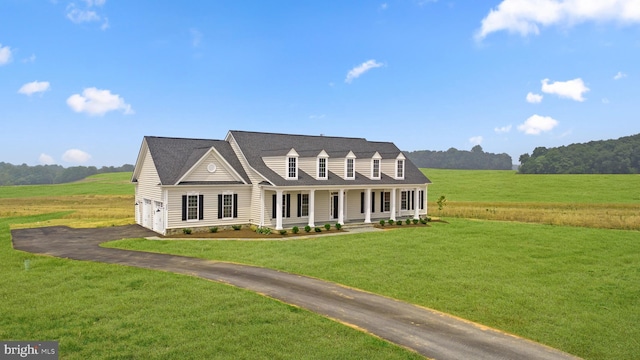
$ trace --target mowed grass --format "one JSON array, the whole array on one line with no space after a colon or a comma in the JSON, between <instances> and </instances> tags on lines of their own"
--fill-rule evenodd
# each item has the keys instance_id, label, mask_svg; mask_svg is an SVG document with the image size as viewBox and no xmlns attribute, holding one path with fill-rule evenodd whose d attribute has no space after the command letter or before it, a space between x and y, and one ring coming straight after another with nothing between
<instances>
[{"instance_id":1,"label":"mowed grass","mask_svg":"<svg viewBox=\"0 0 640 360\"><path fill-rule=\"evenodd\" d=\"M15 222L46 222L56 215L0 219L0 340L59 340L60 359L358 359L420 359L418 355L374 337L306 311L241 289L192 277L115 265L68 260L35 255L12 250L9 226Z\"/></svg>"},{"instance_id":2,"label":"mowed grass","mask_svg":"<svg viewBox=\"0 0 640 360\"><path fill-rule=\"evenodd\" d=\"M514 171L490 171L421 169L433 182L428 189L429 211L431 215L437 216L537 223L546 224L615 229L640 230L640 175L526 175L518 174ZM447 205L439 211L436 201L442 194L447 198Z\"/></svg>"},{"instance_id":3,"label":"mowed grass","mask_svg":"<svg viewBox=\"0 0 640 360\"><path fill-rule=\"evenodd\" d=\"M446 217L450 224L436 223L431 227L410 228L374 233L281 242L127 240L106 245L171 253L259 265L322 278L444 311L541 342L588 359L634 359L640 352L640 312L637 305L640 298L640 232L596 229L593 222L574 227L506 222L466 220ZM37 256L13 250L10 246L9 228L51 225L102 226L133 222L133 189L127 173L103 175L73 184L25 187L0 187L0 339L60 339L63 358L418 358L415 354L310 313L248 292L195 278L147 270ZM586 208L600 209L599 217L612 221L609 211L619 205L625 213L638 210L637 177L595 175L592 189L605 189L598 195L577 196L577 191L553 184L553 175L543 181L533 181L541 175L517 175L512 172L429 170L425 171L434 183L429 188L429 214L441 217L466 202L475 213L508 213L510 207L525 212L512 220L545 223L539 215L565 209L581 216ZM450 203L439 213L434 201L444 193ZM496 200L486 196L510 193L515 189L530 189ZM537 186L548 191L536 198ZM609 196L630 201L602 200ZM565 196L567 191L574 191L575 198ZM585 185L579 178L568 182Z\"/></svg>"},{"instance_id":4,"label":"mowed grass","mask_svg":"<svg viewBox=\"0 0 640 360\"><path fill-rule=\"evenodd\" d=\"M638 306L640 295L640 238L638 232L499 222L451 219L449 224L435 223L430 228L423 227L293 241L171 241L127 240L106 244L111 247L176 254L257 265L325 279L442 311L541 342L587 359L632 359L640 355L640 312Z\"/></svg>"}]
</instances>

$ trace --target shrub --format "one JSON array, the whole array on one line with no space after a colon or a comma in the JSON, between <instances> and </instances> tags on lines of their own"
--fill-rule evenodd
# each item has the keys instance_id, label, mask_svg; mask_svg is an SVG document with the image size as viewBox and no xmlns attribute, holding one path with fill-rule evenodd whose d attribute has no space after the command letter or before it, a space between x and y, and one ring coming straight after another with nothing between
<instances>
[{"instance_id":1,"label":"shrub","mask_svg":"<svg viewBox=\"0 0 640 360\"><path fill-rule=\"evenodd\" d=\"M417 225L419 221L419 219L413 219L412 221L414 225Z\"/></svg>"},{"instance_id":2,"label":"shrub","mask_svg":"<svg viewBox=\"0 0 640 360\"><path fill-rule=\"evenodd\" d=\"M411 223L411 219L406 219L405 223L408 225L412 224Z\"/></svg>"},{"instance_id":3,"label":"shrub","mask_svg":"<svg viewBox=\"0 0 640 360\"><path fill-rule=\"evenodd\" d=\"M279 230L280 235L284 235L287 234L287 230L283 229L281 230Z\"/></svg>"},{"instance_id":4,"label":"shrub","mask_svg":"<svg viewBox=\"0 0 640 360\"><path fill-rule=\"evenodd\" d=\"M426 220L428 222L432 221L431 217L427 217Z\"/></svg>"},{"instance_id":5,"label":"shrub","mask_svg":"<svg viewBox=\"0 0 640 360\"><path fill-rule=\"evenodd\" d=\"M384 227L385 225L385 221L386 220L382 219L379 221L380 225Z\"/></svg>"},{"instance_id":6,"label":"shrub","mask_svg":"<svg viewBox=\"0 0 640 360\"><path fill-rule=\"evenodd\" d=\"M292 231L295 235L296 234L299 232L299 228L296 226L295 225L292 229Z\"/></svg>"},{"instance_id":7,"label":"shrub","mask_svg":"<svg viewBox=\"0 0 640 360\"><path fill-rule=\"evenodd\" d=\"M181 231L183 231L183 233L188 235L192 233L192 229L188 228L185 228Z\"/></svg>"},{"instance_id":8,"label":"shrub","mask_svg":"<svg viewBox=\"0 0 640 360\"><path fill-rule=\"evenodd\" d=\"M389 219L388 223L391 225L395 224L394 223L394 220L393 219Z\"/></svg>"},{"instance_id":9,"label":"shrub","mask_svg":"<svg viewBox=\"0 0 640 360\"><path fill-rule=\"evenodd\" d=\"M322 230L320 227L315 227L315 232L320 233Z\"/></svg>"},{"instance_id":10,"label":"shrub","mask_svg":"<svg viewBox=\"0 0 640 360\"><path fill-rule=\"evenodd\" d=\"M271 234L271 229L267 227L260 227L256 229L256 231L257 233L267 235Z\"/></svg>"},{"instance_id":11,"label":"shrub","mask_svg":"<svg viewBox=\"0 0 640 360\"><path fill-rule=\"evenodd\" d=\"M211 233L216 233L218 231L218 227L210 227L209 230Z\"/></svg>"},{"instance_id":12,"label":"shrub","mask_svg":"<svg viewBox=\"0 0 640 360\"><path fill-rule=\"evenodd\" d=\"M427 223L427 220L423 218L421 220L420 218L420 223L424 225L428 224Z\"/></svg>"},{"instance_id":13,"label":"shrub","mask_svg":"<svg viewBox=\"0 0 640 360\"><path fill-rule=\"evenodd\" d=\"M233 230L240 230L242 227L242 225L232 225Z\"/></svg>"},{"instance_id":14,"label":"shrub","mask_svg":"<svg viewBox=\"0 0 640 360\"><path fill-rule=\"evenodd\" d=\"M337 224L336 222L335 227L337 230L341 230L342 226L342 224L338 223Z\"/></svg>"},{"instance_id":15,"label":"shrub","mask_svg":"<svg viewBox=\"0 0 640 360\"><path fill-rule=\"evenodd\" d=\"M324 225L324 227L327 231L330 230L331 226L328 222L327 224Z\"/></svg>"},{"instance_id":16,"label":"shrub","mask_svg":"<svg viewBox=\"0 0 640 360\"><path fill-rule=\"evenodd\" d=\"M403 221L401 220L397 220L396 225L402 226L403 225Z\"/></svg>"},{"instance_id":17,"label":"shrub","mask_svg":"<svg viewBox=\"0 0 640 360\"><path fill-rule=\"evenodd\" d=\"M308 225L307 224L304 228L304 231L308 233L309 232L311 231L311 227Z\"/></svg>"}]
</instances>

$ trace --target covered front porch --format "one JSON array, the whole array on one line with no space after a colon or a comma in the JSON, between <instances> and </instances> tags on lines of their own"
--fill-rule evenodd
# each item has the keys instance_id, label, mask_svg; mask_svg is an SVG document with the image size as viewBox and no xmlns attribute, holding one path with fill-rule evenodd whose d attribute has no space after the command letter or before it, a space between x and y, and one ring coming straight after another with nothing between
<instances>
[{"instance_id":1,"label":"covered front porch","mask_svg":"<svg viewBox=\"0 0 640 360\"><path fill-rule=\"evenodd\" d=\"M367 224L383 219L397 220L401 218L411 218L418 219L422 215L426 215L426 187L410 187L376 188L315 188L311 189L299 188L294 189L288 188L262 187L260 191L260 214L259 225L280 230L288 227L306 225L313 227L327 223L363 223Z\"/></svg>"}]
</instances>

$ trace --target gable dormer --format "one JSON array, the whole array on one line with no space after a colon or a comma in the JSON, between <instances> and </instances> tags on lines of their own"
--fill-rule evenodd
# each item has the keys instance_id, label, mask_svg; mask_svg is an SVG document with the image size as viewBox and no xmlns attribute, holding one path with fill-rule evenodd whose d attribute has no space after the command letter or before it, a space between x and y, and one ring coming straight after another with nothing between
<instances>
[{"instance_id":1,"label":"gable dormer","mask_svg":"<svg viewBox=\"0 0 640 360\"><path fill-rule=\"evenodd\" d=\"M374 155L372 156L371 161L371 171L370 178L373 180L380 180L381 178L381 162L382 158L380 154L376 151Z\"/></svg>"},{"instance_id":2,"label":"gable dormer","mask_svg":"<svg viewBox=\"0 0 640 360\"><path fill-rule=\"evenodd\" d=\"M327 180L328 178L328 160L329 156L327 152L323 150L317 155L316 160L316 179L319 180Z\"/></svg>"},{"instance_id":3,"label":"gable dormer","mask_svg":"<svg viewBox=\"0 0 640 360\"><path fill-rule=\"evenodd\" d=\"M243 178L213 146L202 155L198 150L192 155L200 157L191 168L188 169L178 180L176 184L212 182L226 183L247 183Z\"/></svg>"},{"instance_id":4,"label":"gable dormer","mask_svg":"<svg viewBox=\"0 0 640 360\"><path fill-rule=\"evenodd\" d=\"M401 153L396 157L395 164L395 177L393 177L397 180L404 180L405 174L405 160L406 160L405 156Z\"/></svg>"},{"instance_id":5,"label":"gable dormer","mask_svg":"<svg viewBox=\"0 0 640 360\"><path fill-rule=\"evenodd\" d=\"M355 178L355 161L356 157L354 153L352 151L348 151L350 152L345 156L344 171L344 178L348 180L354 180Z\"/></svg>"},{"instance_id":6,"label":"gable dormer","mask_svg":"<svg viewBox=\"0 0 640 360\"><path fill-rule=\"evenodd\" d=\"M286 171L286 180L298 180L298 161L299 155L293 147L286 155L286 165L285 163Z\"/></svg>"}]
</instances>

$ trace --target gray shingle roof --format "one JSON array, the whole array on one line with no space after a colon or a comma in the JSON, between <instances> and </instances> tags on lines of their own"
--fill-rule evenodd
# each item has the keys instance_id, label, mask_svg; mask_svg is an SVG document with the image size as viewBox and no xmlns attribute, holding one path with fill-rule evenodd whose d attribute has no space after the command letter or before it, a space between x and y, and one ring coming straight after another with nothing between
<instances>
[{"instance_id":1,"label":"gray shingle roof","mask_svg":"<svg viewBox=\"0 0 640 360\"><path fill-rule=\"evenodd\" d=\"M396 180L383 174L380 180L372 180L357 172L355 180L345 180L336 174L329 172L328 180L317 180L312 176L299 170L298 180L286 180L268 167L261 158L265 156L285 156L293 147L301 157L314 156L325 150L330 157L343 158L351 151L358 157L371 158L377 151L383 159L395 159L401 152L393 143L368 141L363 138L297 135L256 132L238 131L233 130L228 133L234 138L250 165L272 183L277 186L323 185L394 184L423 184L431 182L407 157L405 161L405 180Z\"/></svg>"},{"instance_id":2,"label":"gray shingle roof","mask_svg":"<svg viewBox=\"0 0 640 360\"><path fill-rule=\"evenodd\" d=\"M223 140L191 139L145 136L145 140L155 164L156 169L160 178L161 184L166 185L175 185L186 173L190 169L213 147L233 168L244 180L245 182L249 183L249 179L229 143Z\"/></svg>"}]
</instances>

